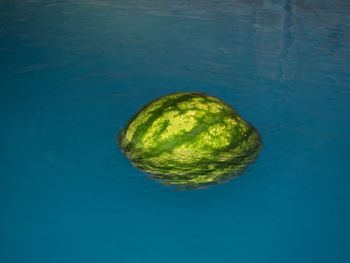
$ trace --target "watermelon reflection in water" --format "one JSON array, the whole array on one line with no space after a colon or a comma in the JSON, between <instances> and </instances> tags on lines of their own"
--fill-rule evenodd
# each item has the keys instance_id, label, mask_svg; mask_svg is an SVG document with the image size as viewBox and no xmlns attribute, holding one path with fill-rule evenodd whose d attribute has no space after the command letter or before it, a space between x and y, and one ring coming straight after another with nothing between
<instances>
[{"instance_id":1,"label":"watermelon reflection in water","mask_svg":"<svg viewBox=\"0 0 350 263\"><path fill-rule=\"evenodd\" d=\"M122 152L127 156L134 166L147 173L153 175L152 177L168 185L175 185L180 186L184 189L194 189L213 184L220 184L240 175L248 164L254 161L262 146L260 134L253 126L239 116L233 108L218 98L199 92L182 92L164 96L153 101L141 108L118 134L118 143Z\"/></svg>"}]
</instances>

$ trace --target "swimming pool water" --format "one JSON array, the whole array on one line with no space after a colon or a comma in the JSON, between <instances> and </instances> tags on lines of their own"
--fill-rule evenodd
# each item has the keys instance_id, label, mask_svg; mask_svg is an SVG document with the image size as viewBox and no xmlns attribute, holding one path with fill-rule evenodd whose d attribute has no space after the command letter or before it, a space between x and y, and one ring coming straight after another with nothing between
<instances>
[{"instance_id":1,"label":"swimming pool water","mask_svg":"<svg viewBox=\"0 0 350 263\"><path fill-rule=\"evenodd\" d=\"M0 219L0 262L100 262L350 262L349 156L350 140L350 3L345 0L226 1L158 0L99 1L93 0L78 1L2 0L0 4ZM141 106L158 97L178 91L200 91L219 97L232 106L261 132L264 146L257 160L244 175L225 184L194 191L175 191L156 182L132 166L117 147L116 134Z\"/></svg>"}]
</instances>

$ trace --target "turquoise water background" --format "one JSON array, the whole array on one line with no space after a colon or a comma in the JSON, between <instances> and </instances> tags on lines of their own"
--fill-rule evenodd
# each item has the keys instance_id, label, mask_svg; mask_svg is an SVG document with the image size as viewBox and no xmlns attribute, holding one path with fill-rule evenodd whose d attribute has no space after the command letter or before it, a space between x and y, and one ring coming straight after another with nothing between
<instances>
[{"instance_id":1,"label":"turquoise water background","mask_svg":"<svg viewBox=\"0 0 350 263\"><path fill-rule=\"evenodd\" d=\"M0 263L111 262L235 262L239 263L258 262L350 262L350 193L350 2L345 0L329 1L324 0L248 1L171 0L83 1L1 0L0 6ZM160 96L179 91L200 91L219 97L232 106L260 131L265 145L258 159L244 175L227 183L196 191L175 191L152 180L131 165L116 145L116 134L142 105Z\"/></svg>"}]
</instances>

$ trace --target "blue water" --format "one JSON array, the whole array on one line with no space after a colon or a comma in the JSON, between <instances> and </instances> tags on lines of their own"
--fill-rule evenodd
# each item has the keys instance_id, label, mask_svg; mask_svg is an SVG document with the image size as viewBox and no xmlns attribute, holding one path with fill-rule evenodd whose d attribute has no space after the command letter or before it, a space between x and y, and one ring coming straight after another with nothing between
<instances>
[{"instance_id":1,"label":"blue water","mask_svg":"<svg viewBox=\"0 0 350 263\"><path fill-rule=\"evenodd\" d=\"M332 1L322 0L249 1L133 0L124 1L94 0L77 1L0 0L0 263L123 262L239 262L350 262L350 172L350 2L345 0ZM142 105L160 96L179 91L200 91L222 98L260 131L265 145L257 160L244 175L227 183L195 191L176 191L152 180L131 165L116 145L116 134Z\"/></svg>"}]
</instances>

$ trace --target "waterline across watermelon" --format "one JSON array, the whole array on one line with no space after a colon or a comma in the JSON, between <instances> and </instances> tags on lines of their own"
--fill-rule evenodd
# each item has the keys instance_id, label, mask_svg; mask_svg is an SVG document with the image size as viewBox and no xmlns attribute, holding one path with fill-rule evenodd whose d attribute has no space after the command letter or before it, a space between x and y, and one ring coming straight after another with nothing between
<instances>
[{"instance_id":1,"label":"waterline across watermelon","mask_svg":"<svg viewBox=\"0 0 350 263\"><path fill-rule=\"evenodd\" d=\"M171 185L178 185L188 189L199 188L206 185L221 183L239 175L247 165L253 161L262 147L262 141L259 133L254 127L238 115L234 109L220 99L204 93L196 92L182 92L164 96L153 101L142 107L118 134L118 143L121 150L132 163L136 167L164 183Z\"/></svg>"}]
</instances>

